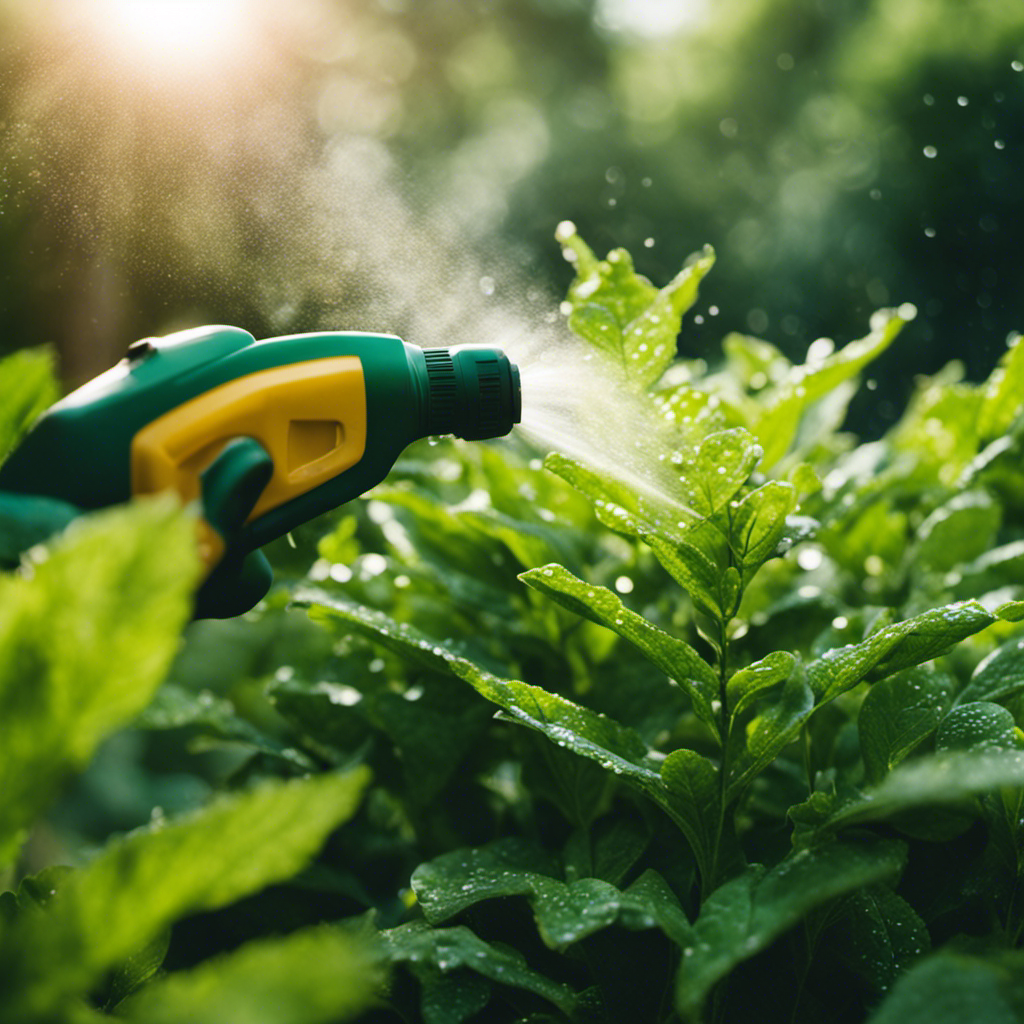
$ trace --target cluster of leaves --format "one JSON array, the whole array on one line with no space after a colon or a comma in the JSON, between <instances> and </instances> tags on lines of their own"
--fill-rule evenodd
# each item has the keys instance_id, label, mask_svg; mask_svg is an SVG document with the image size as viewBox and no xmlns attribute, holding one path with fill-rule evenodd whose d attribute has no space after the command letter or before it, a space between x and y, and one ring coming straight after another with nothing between
<instances>
[{"instance_id":1,"label":"cluster of leaves","mask_svg":"<svg viewBox=\"0 0 1024 1024\"><path fill-rule=\"evenodd\" d=\"M4 1013L14 1021L95 1018L108 1008L135 1019L236 1019L330 1021L365 1010L365 1021L872 1021L1013 1020L1024 1008L1022 974L1024 782L1022 591L1024 480L1024 346L1012 346L986 383L965 384L953 368L919 383L903 419L880 441L862 445L840 429L863 372L913 316L908 308L877 313L866 337L838 349L821 339L798 366L762 339L729 335L720 368L675 361L674 337L714 256L701 252L662 290L638 275L622 249L599 261L567 223L558 238L576 267L568 318L583 357L604 361L645 421L648 466L550 455L543 464L513 443L413 447L369 502L307 527L275 553L281 588L242 621L195 624L164 685L157 690L187 608L178 569L189 538L181 515L157 504L95 518L2 584L0 714L17 738L0 752L7 804L0 826L7 861L66 773L83 766L104 734L132 719L154 739L179 733L232 759L223 797L176 824L151 826L106 846L85 869L30 877L0 902ZM88 578L92 620L74 586Z\"/></svg>"}]
</instances>

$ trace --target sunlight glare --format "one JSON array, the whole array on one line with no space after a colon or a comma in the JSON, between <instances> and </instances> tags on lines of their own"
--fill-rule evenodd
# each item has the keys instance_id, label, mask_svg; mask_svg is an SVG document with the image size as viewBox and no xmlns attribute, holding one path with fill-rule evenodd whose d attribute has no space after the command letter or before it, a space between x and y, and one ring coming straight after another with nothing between
<instances>
[{"instance_id":1,"label":"sunlight glare","mask_svg":"<svg viewBox=\"0 0 1024 1024\"><path fill-rule=\"evenodd\" d=\"M163 61L187 61L208 60L235 43L244 26L245 0L104 0L94 8L97 26L109 40L127 55L143 59L157 58Z\"/></svg>"}]
</instances>

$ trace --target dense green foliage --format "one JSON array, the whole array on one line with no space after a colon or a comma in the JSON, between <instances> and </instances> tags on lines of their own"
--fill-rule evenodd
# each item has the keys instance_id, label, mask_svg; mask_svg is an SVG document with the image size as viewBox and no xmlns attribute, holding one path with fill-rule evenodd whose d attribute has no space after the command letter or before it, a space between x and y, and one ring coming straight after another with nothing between
<instances>
[{"instance_id":1,"label":"dense green foliage","mask_svg":"<svg viewBox=\"0 0 1024 1024\"><path fill-rule=\"evenodd\" d=\"M67 827L67 800L36 831L0 904L0 1018L14 1021L97 1020L110 1010L134 1020L371 1021L808 1021L926 1024L1014 1019L1023 1011L1024 737L1018 725L1024 688L1024 535L1024 347L1013 344L984 384L963 383L956 365L921 380L903 418L880 440L863 445L840 429L863 370L894 343L913 309L879 311L865 337L840 347L819 340L799 366L757 337L728 335L720 365L675 361L671 340L713 258L702 252L663 290L636 274L624 249L600 261L566 223L558 239L577 270L566 309L580 357L602 358L650 419L644 462L624 474L555 452L543 464L513 440L486 445L426 442L410 450L371 500L311 524L275 552L280 584L263 605L236 622L196 624L158 691L187 611L189 520L161 502L88 518L0 582L0 711L5 802L0 835L8 864L58 786L89 760L101 739L134 718L137 744L163 751L161 769L227 791L202 808L112 840L71 873L48 866L37 837ZM108 743L117 770L142 772L143 765Z\"/></svg>"}]
</instances>

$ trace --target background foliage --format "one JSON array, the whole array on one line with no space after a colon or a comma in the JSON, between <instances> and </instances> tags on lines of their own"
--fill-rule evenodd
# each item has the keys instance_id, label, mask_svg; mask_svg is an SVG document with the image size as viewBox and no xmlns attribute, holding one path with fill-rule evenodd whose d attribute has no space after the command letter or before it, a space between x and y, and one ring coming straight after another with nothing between
<instances>
[{"instance_id":1,"label":"background foliage","mask_svg":"<svg viewBox=\"0 0 1024 1024\"><path fill-rule=\"evenodd\" d=\"M433 439L408 450L386 486L274 546L278 588L242 620L187 625L191 525L163 502L87 518L0 580L0 698L2 1019L48 1020L471 1021L1005 1021L1021 1016L1021 618L1023 353L1017 245L1024 16L1013 2L828 4L767 0L644 6L567 0L309 3L253 9L198 63L107 34L126 7L2 2L0 306L5 350L52 340L66 381L104 369L134 337L210 320L237 322L257 333L358 325L442 344L566 321L579 357L603 361L646 425L643 454L615 465L511 442L471 446ZM25 351L0 364L3 452L57 392L46 356Z\"/></svg>"}]
</instances>

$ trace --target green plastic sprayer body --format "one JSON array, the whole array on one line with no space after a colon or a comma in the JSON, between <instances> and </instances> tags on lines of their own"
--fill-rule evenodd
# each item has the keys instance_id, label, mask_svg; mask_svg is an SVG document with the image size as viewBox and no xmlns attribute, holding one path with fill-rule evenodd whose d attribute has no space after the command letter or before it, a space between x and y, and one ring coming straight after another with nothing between
<instances>
[{"instance_id":1,"label":"green plastic sprayer body","mask_svg":"<svg viewBox=\"0 0 1024 1024\"><path fill-rule=\"evenodd\" d=\"M236 615L262 597L271 581L269 566L257 548L314 517L357 497L384 479L403 449L414 440L439 433L473 440L504 436L521 417L519 369L495 348L420 349L394 336L348 332L304 334L257 341L241 328L213 326L134 343L123 360L46 411L0 470L0 490L34 498L40 508L64 503L85 511L127 501L131 496L175 489L185 502L201 499L200 549L208 574L197 599L197 615Z\"/></svg>"}]
</instances>

